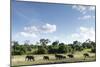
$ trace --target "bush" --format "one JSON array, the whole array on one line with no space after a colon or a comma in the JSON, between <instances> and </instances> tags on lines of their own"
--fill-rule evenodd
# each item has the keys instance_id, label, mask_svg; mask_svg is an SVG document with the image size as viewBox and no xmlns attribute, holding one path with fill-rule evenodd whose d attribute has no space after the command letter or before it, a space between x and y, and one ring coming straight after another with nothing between
<instances>
[{"instance_id":1,"label":"bush","mask_svg":"<svg viewBox=\"0 0 100 67\"><path fill-rule=\"evenodd\" d=\"M91 52L96 53L96 49L94 47L93 49L92 47Z\"/></svg>"},{"instance_id":2,"label":"bush","mask_svg":"<svg viewBox=\"0 0 100 67\"><path fill-rule=\"evenodd\" d=\"M47 54L48 53L46 48L42 47L40 49L39 47L36 53L39 54Z\"/></svg>"},{"instance_id":3,"label":"bush","mask_svg":"<svg viewBox=\"0 0 100 67\"><path fill-rule=\"evenodd\" d=\"M22 52L20 51L16 51L12 52L12 55L22 55Z\"/></svg>"},{"instance_id":4,"label":"bush","mask_svg":"<svg viewBox=\"0 0 100 67\"><path fill-rule=\"evenodd\" d=\"M64 45L60 45L58 49L58 53L66 53L67 51L66 46Z\"/></svg>"}]
</instances>

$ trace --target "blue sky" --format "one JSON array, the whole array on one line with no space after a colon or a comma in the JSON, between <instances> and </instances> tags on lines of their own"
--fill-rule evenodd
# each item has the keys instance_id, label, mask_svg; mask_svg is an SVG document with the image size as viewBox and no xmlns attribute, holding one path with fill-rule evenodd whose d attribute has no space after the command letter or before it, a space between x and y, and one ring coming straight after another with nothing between
<instances>
[{"instance_id":1,"label":"blue sky","mask_svg":"<svg viewBox=\"0 0 100 67\"><path fill-rule=\"evenodd\" d=\"M72 41L77 40L82 42L86 40L86 39L90 39L94 41L95 39L95 6L89 6L79 5L55 4L47 3L31 2L23 2L15 1L13 0L12 3L12 40L15 41L19 41L19 43L23 43L25 40L29 40L31 43L35 43L35 42L40 40L42 38L47 38L51 40L52 41L59 40L61 42L68 43L72 43Z\"/></svg>"}]
</instances>

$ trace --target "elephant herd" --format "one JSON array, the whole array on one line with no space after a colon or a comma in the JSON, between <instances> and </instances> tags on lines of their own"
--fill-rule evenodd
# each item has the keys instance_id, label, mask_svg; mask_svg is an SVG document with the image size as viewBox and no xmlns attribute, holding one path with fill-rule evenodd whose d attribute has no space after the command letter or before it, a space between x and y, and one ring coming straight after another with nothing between
<instances>
[{"instance_id":1,"label":"elephant herd","mask_svg":"<svg viewBox=\"0 0 100 67\"><path fill-rule=\"evenodd\" d=\"M28 55L25 57L25 61L35 61L35 57L30 55ZM57 54L55 54L55 58L60 60L61 59L66 59L66 56L61 55ZM50 59L49 56L43 56L43 60L49 60ZM88 53L84 53L83 55L84 57L84 61L86 57L89 57L89 54ZM74 56L75 55L71 54L66 55L70 58L74 58Z\"/></svg>"}]
</instances>

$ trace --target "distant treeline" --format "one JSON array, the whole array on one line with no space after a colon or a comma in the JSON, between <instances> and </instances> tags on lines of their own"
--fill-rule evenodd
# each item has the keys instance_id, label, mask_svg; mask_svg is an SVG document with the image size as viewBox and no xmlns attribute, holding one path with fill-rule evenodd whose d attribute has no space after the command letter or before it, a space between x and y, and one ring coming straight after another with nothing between
<instances>
[{"instance_id":1,"label":"distant treeline","mask_svg":"<svg viewBox=\"0 0 100 67\"><path fill-rule=\"evenodd\" d=\"M82 43L78 41L73 41L73 43L71 44L59 43L59 41L55 41L50 44L52 45L46 45L51 41L48 39L39 39L41 40L37 43L33 45L34 44L29 44L26 42L22 45L17 42L18 41L13 41L13 45L11 46L12 50L11 48L11 54L14 55L24 55L28 54L26 55L31 54L53 54L68 53L72 53L72 54L77 51L81 51L85 49L91 49L91 51L89 51L95 53L96 51L96 43L92 41L89 40L89 39Z\"/></svg>"}]
</instances>

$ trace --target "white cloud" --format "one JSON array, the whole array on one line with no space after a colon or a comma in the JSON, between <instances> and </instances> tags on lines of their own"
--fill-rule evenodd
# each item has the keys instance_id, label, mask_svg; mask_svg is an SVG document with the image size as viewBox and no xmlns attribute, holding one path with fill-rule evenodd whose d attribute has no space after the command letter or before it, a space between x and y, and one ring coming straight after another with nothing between
<instances>
[{"instance_id":1,"label":"white cloud","mask_svg":"<svg viewBox=\"0 0 100 67\"><path fill-rule=\"evenodd\" d=\"M78 17L78 20L88 20L96 18L95 17L95 16L91 14L95 11L95 6L90 6L78 5L74 5L73 4L72 9L74 9L80 12L81 13L80 16L82 13L82 16Z\"/></svg>"},{"instance_id":2,"label":"white cloud","mask_svg":"<svg viewBox=\"0 0 100 67\"><path fill-rule=\"evenodd\" d=\"M74 5L73 4L72 9L76 9L78 11L83 14L86 14L87 12L94 11L95 10L95 6L88 6L78 5Z\"/></svg>"},{"instance_id":3,"label":"white cloud","mask_svg":"<svg viewBox=\"0 0 100 67\"><path fill-rule=\"evenodd\" d=\"M47 23L46 25L43 25L40 29L41 32L46 33L51 33L56 31L56 25L52 25Z\"/></svg>"},{"instance_id":4,"label":"white cloud","mask_svg":"<svg viewBox=\"0 0 100 67\"><path fill-rule=\"evenodd\" d=\"M31 33L36 32L38 32L38 30L36 26L32 26L28 27L24 27L24 31Z\"/></svg>"},{"instance_id":5,"label":"white cloud","mask_svg":"<svg viewBox=\"0 0 100 67\"><path fill-rule=\"evenodd\" d=\"M94 19L96 17L94 16L89 15L85 15L77 18L80 20L84 20L89 19Z\"/></svg>"},{"instance_id":6,"label":"white cloud","mask_svg":"<svg viewBox=\"0 0 100 67\"><path fill-rule=\"evenodd\" d=\"M73 39L81 41L85 41L85 40L89 39L93 41L95 41L95 30L92 28L80 27L78 32L77 33L73 33L71 36Z\"/></svg>"},{"instance_id":7,"label":"white cloud","mask_svg":"<svg viewBox=\"0 0 100 67\"><path fill-rule=\"evenodd\" d=\"M20 32L20 36L21 35L25 37L37 37L37 35L33 33L24 32Z\"/></svg>"},{"instance_id":8,"label":"white cloud","mask_svg":"<svg viewBox=\"0 0 100 67\"><path fill-rule=\"evenodd\" d=\"M32 26L24 27L23 31L19 33L21 35L25 37L37 37L39 35L47 33L52 33L56 31L56 25L48 24L48 23L44 25L39 27L37 26Z\"/></svg>"},{"instance_id":9,"label":"white cloud","mask_svg":"<svg viewBox=\"0 0 100 67\"><path fill-rule=\"evenodd\" d=\"M76 5L72 6L73 9L75 9L80 12L84 14L86 13L86 6Z\"/></svg>"},{"instance_id":10,"label":"white cloud","mask_svg":"<svg viewBox=\"0 0 100 67\"><path fill-rule=\"evenodd\" d=\"M70 36L74 37L78 37L79 39L79 34L77 33L75 33Z\"/></svg>"}]
</instances>

